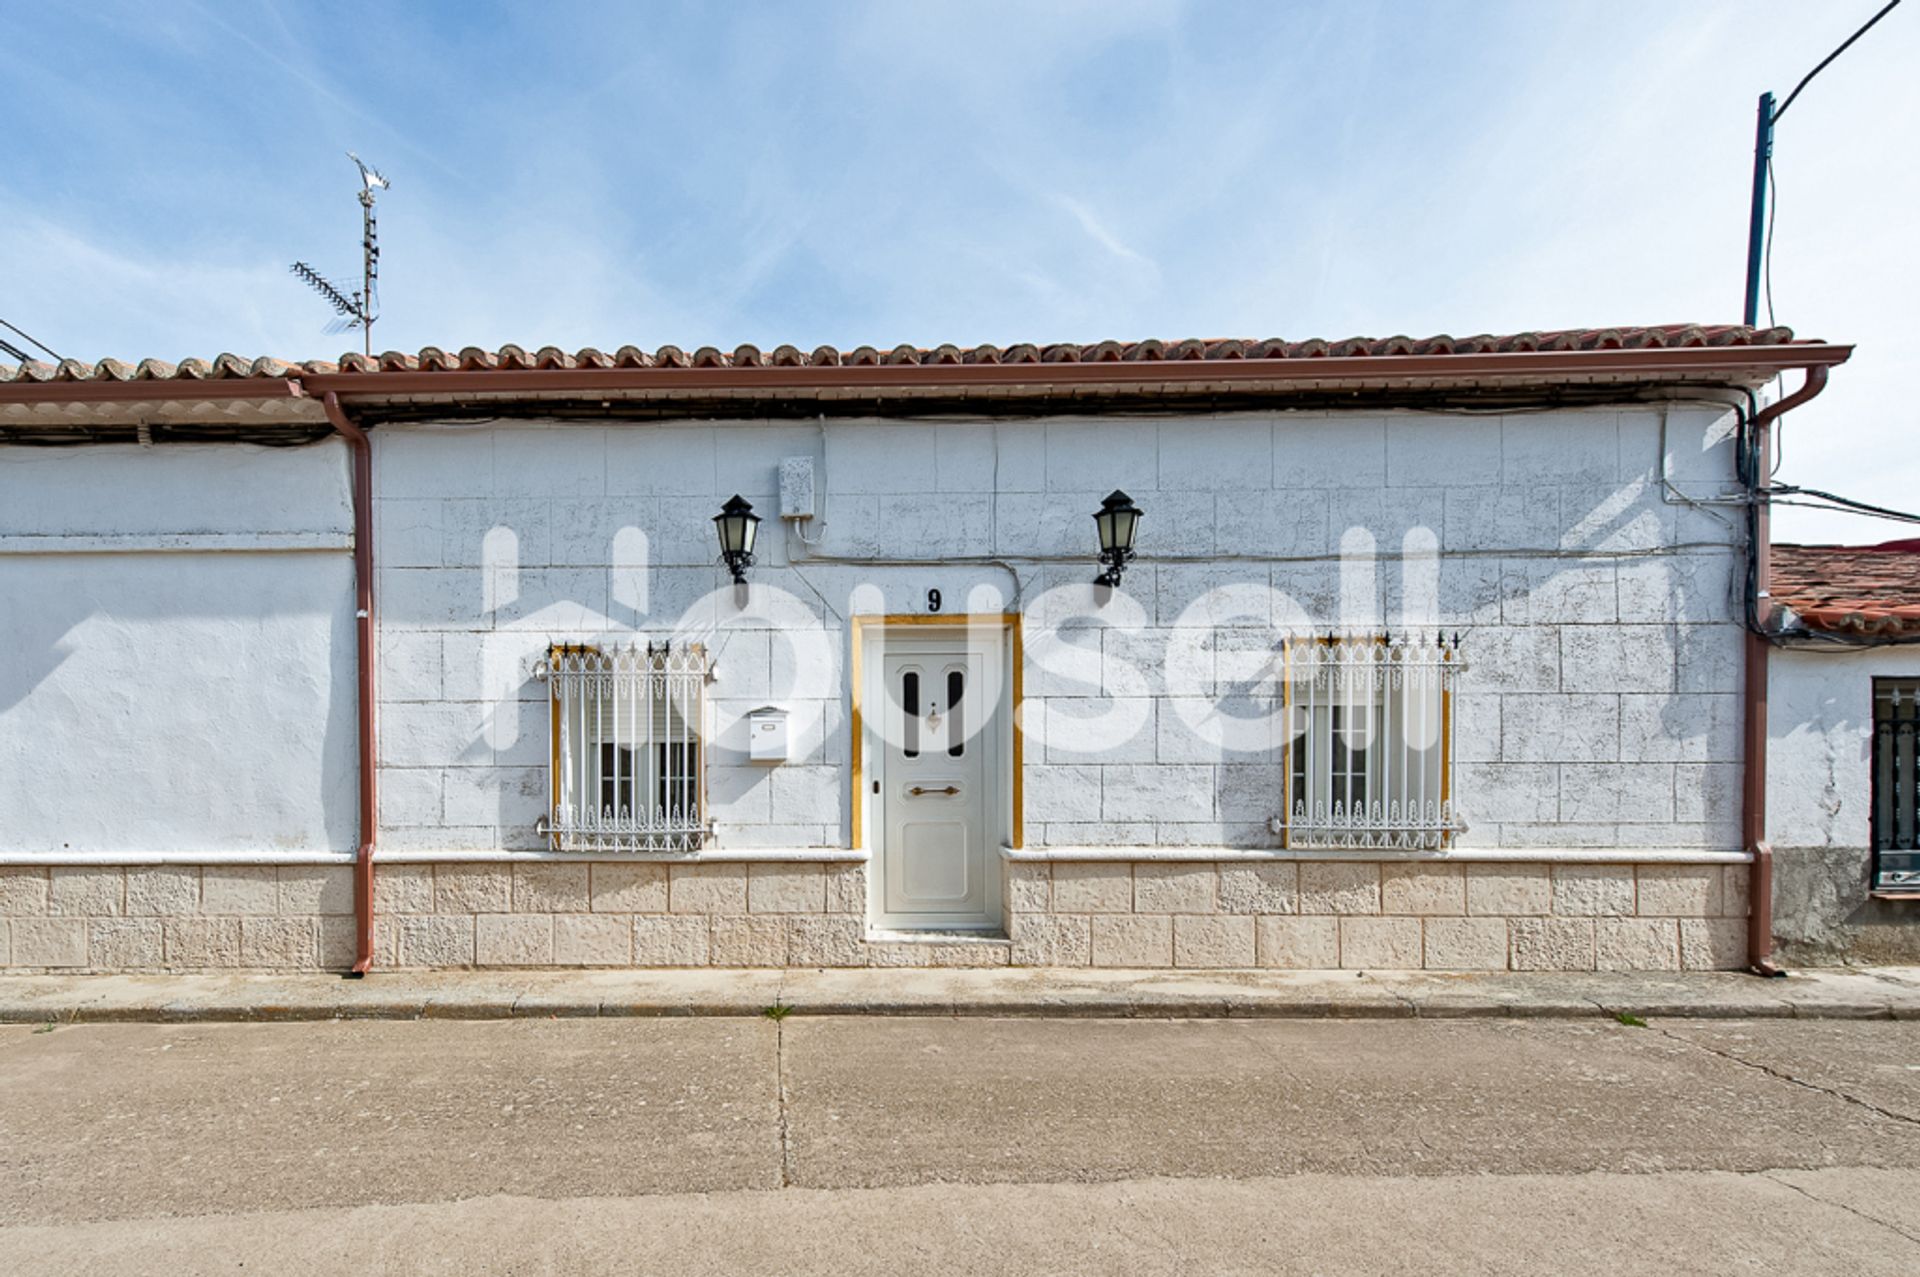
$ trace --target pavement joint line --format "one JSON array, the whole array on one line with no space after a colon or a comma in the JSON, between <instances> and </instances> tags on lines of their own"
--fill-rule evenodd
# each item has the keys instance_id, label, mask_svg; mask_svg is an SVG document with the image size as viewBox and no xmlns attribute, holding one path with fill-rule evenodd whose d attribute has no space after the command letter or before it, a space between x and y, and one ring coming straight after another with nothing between
<instances>
[{"instance_id":1,"label":"pavement joint line","mask_svg":"<svg viewBox=\"0 0 1920 1277\"><path fill-rule=\"evenodd\" d=\"M780 1185L781 1189L792 1188L794 1181L794 1166L791 1133L790 1101L784 1047L785 1016L775 1020L776 1040L777 1126L780 1157Z\"/></svg>"},{"instance_id":2,"label":"pavement joint line","mask_svg":"<svg viewBox=\"0 0 1920 1277\"><path fill-rule=\"evenodd\" d=\"M1733 1052L1677 1034L1658 1026L1650 1026L1669 1039L1754 1070L1789 1084L1832 1097L1864 1109L1886 1119L1906 1125L1920 1127L1920 1119L1881 1107L1836 1087L1830 1087L1807 1081L1792 1074L1757 1061L1747 1059Z\"/></svg>"},{"instance_id":3,"label":"pavement joint line","mask_svg":"<svg viewBox=\"0 0 1920 1277\"><path fill-rule=\"evenodd\" d=\"M1824 1197L1788 1180L1782 1179L1778 1170L1757 1171L1758 1176L1787 1188L1816 1203L1837 1208L1860 1219L1885 1229L1909 1241L1920 1243L1920 1234L1909 1233L1892 1222L1864 1212L1848 1203Z\"/></svg>"}]
</instances>

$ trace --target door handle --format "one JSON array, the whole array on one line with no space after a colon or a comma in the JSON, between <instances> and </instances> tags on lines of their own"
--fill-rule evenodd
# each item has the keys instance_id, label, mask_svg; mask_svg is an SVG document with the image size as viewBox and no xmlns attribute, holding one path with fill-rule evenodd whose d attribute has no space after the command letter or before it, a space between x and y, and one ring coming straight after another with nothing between
<instances>
[{"instance_id":1,"label":"door handle","mask_svg":"<svg viewBox=\"0 0 1920 1277\"><path fill-rule=\"evenodd\" d=\"M937 789L931 789L916 785L909 788L908 793L915 796L930 794L956 795L959 791L958 786L950 785Z\"/></svg>"}]
</instances>

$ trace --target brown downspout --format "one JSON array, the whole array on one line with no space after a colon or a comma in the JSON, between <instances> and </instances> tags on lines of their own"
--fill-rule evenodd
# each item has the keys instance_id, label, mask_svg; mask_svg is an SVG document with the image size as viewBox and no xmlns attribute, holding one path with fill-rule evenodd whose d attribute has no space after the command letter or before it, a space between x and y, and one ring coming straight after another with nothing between
<instances>
[{"instance_id":1,"label":"brown downspout","mask_svg":"<svg viewBox=\"0 0 1920 1277\"><path fill-rule=\"evenodd\" d=\"M1756 413L1749 423L1751 438L1749 492L1755 499L1751 507L1749 552L1754 558L1753 589L1750 614L1746 618L1743 805L1743 843L1753 858L1749 888L1748 960L1751 971L1767 977L1786 974L1772 962L1773 850L1766 837L1769 659L1772 642L1756 628L1768 624L1770 573L1770 517L1766 499L1771 425L1776 419L1820 394L1829 379L1826 365L1807 366L1801 389Z\"/></svg>"},{"instance_id":2,"label":"brown downspout","mask_svg":"<svg viewBox=\"0 0 1920 1277\"><path fill-rule=\"evenodd\" d=\"M363 976L373 963L373 853L377 837L377 780L375 720L375 639L372 512L372 461L369 437L344 414L335 392L327 391L322 400L328 421L348 444L353 456L353 501L358 693L359 785L359 843L354 869L356 928L356 956L349 975Z\"/></svg>"}]
</instances>

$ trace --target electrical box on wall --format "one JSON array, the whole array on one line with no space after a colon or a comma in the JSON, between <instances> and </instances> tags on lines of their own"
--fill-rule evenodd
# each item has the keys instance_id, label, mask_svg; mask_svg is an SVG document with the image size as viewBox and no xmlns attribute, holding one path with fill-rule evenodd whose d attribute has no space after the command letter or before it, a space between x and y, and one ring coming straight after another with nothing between
<instances>
[{"instance_id":1,"label":"electrical box on wall","mask_svg":"<svg viewBox=\"0 0 1920 1277\"><path fill-rule=\"evenodd\" d=\"M780 514L783 519L796 521L813 519L815 515L815 480L813 457L792 457L781 460L779 468Z\"/></svg>"},{"instance_id":2,"label":"electrical box on wall","mask_svg":"<svg viewBox=\"0 0 1920 1277\"><path fill-rule=\"evenodd\" d=\"M748 713L749 762L784 762L788 756L788 743L787 710L765 705Z\"/></svg>"}]
</instances>

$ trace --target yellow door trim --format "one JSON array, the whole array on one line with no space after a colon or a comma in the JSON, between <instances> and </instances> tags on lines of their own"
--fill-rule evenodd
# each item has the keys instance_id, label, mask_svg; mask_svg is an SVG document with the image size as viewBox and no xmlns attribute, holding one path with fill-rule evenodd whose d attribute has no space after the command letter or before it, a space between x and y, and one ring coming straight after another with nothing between
<instances>
[{"instance_id":1,"label":"yellow door trim","mask_svg":"<svg viewBox=\"0 0 1920 1277\"><path fill-rule=\"evenodd\" d=\"M978 614L894 614L854 616L850 623L850 719L851 727L850 846L855 849L864 847L863 828L864 795L862 694L864 637L867 627L940 626L957 629L986 624L997 625L1009 635L1011 740L1011 844L1016 850L1024 847L1024 772L1023 735L1018 721L1024 693L1024 657L1022 616L1018 613L982 613Z\"/></svg>"}]
</instances>

